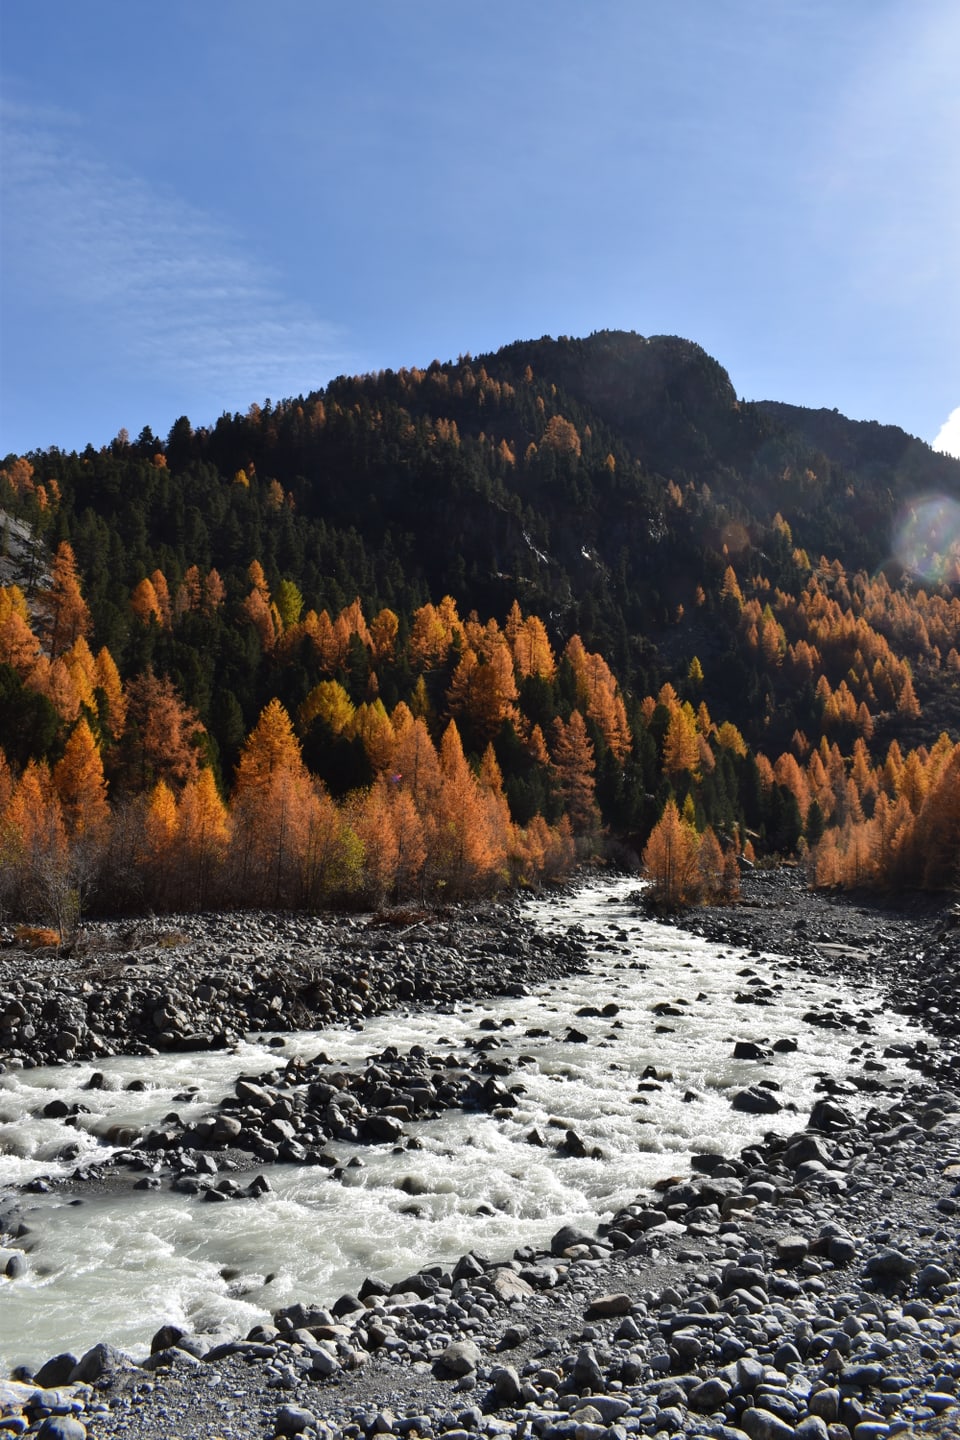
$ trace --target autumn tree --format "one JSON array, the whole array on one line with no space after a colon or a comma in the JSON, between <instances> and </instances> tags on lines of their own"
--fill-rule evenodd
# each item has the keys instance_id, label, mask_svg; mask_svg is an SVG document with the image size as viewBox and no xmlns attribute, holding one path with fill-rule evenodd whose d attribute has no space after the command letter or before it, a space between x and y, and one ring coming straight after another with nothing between
<instances>
[{"instance_id":1,"label":"autumn tree","mask_svg":"<svg viewBox=\"0 0 960 1440\"><path fill-rule=\"evenodd\" d=\"M182 903L200 910L208 903L212 891L216 894L216 882L226 857L231 835L229 814L219 793L212 770L205 767L187 781L176 807L174 856L178 890ZM169 801L157 786L152 805L155 840L162 842L163 830L170 826ZM162 849L157 857L162 863L164 858Z\"/></svg>"},{"instance_id":2,"label":"autumn tree","mask_svg":"<svg viewBox=\"0 0 960 1440\"><path fill-rule=\"evenodd\" d=\"M36 663L40 650L40 644L31 627L29 613L25 597L17 585L0 588L0 664L8 664L22 676L28 675Z\"/></svg>"},{"instance_id":3,"label":"autumn tree","mask_svg":"<svg viewBox=\"0 0 960 1440\"><path fill-rule=\"evenodd\" d=\"M161 778L177 791L197 774L199 758L198 746L204 730L196 712L182 701L176 687L168 677L156 675L149 669L131 681L127 688L128 724L118 748L117 766L126 788L146 792Z\"/></svg>"},{"instance_id":4,"label":"autumn tree","mask_svg":"<svg viewBox=\"0 0 960 1440\"><path fill-rule=\"evenodd\" d=\"M154 585L150 579L145 577L136 586L131 593L129 602L130 610L142 624L147 625L154 623L158 625L162 624L161 609Z\"/></svg>"},{"instance_id":5,"label":"autumn tree","mask_svg":"<svg viewBox=\"0 0 960 1440\"><path fill-rule=\"evenodd\" d=\"M52 920L60 936L66 938L74 928L79 914L80 898L71 865L71 857L59 799L47 763L30 760L13 789L0 820L0 871L5 875L14 909L28 917Z\"/></svg>"},{"instance_id":6,"label":"autumn tree","mask_svg":"<svg viewBox=\"0 0 960 1440\"><path fill-rule=\"evenodd\" d=\"M49 622L49 653L55 657L74 643L78 636L87 636L91 628L90 612L82 595L79 574L73 549L68 542L64 541L58 546L53 562L51 586L43 593L42 600Z\"/></svg>"},{"instance_id":7,"label":"autumn tree","mask_svg":"<svg viewBox=\"0 0 960 1440\"><path fill-rule=\"evenodd\" d=\"M454 721L450 721L441 740L439 759L440 767L440 784L436 802L435 823L428 854L432 872L452 896L462 896L479 887L485 888L500 879L506 852L501 837L491 832L488 812L476 780L465 758L458 730Z\"/></svg>"},{"instance_id":8,"label":"autumn tree","mask_svg":"<svg viewBox=\"0 0 960 1440\"><path fill-rule=\"evenodd\" d=\"M175 844L179 825L176 798L167 784L160 779L147 797L141 797L142 819L139 837L139 866L145 873L146 891L155 904L170 905L174 902L171 880L176 859Z\"/></svg>"},{"instance_id":9,"label":"autumn tree","mask_svg":"<svg viewBox=\"0 0 960 1440\"><path fill-rule=\"evenodd\" d=\"M98 718L103 732L114 740L119 739L124 730L126 722L127 703L117 666L109 650L104 645L97 654L95 661Z\"/></svg>"},{"instance_id":10,"label":"autumn tree","mask_svg":"<svg viewBox=\"0 0 960 1440\"><path fill-rule=\"evenodd\" d=\"M75 726L67 743L63 757L54 768L53 778L69 840L76 844L82 840L95 845L105 842L110 817L106 784L101 757L86 719L82 717Z\"/></svg>"},{"instance_id":11,"label":"autumn tree","mask_svg":"<svg viewBox=\"0 0 960 1440\"><path fill-rule=\"evenodd\" d=\"M241 893L260 897L260 903L293 905L301 902L304 864L316 799L290 718L277 698L265 707L243 747L237 769L231 804L234 837L233 852L234 881Z\"/></svg>"},{"instance_id":12,"label":"autumn tree","mask_svg":"<svg viewBox=\"0 0 960 1440\"><path fill-rule=\"evenodd\" d=\"M692 903L699 894L701 878L698 862L699 839L693 826L682 820L675 801L671 798L667 802L660 820L651 833L643 853L644 872L651 884L656 902L670 909Z\"/></svg>"},{"instance_id":13,"label":"autumn tree","mask_svg":"<svg viewBox=\"0 0 960 1440\"><path fill-rule=\"evenodd\" d=\"M664 742L663 765L664 772L673 779L679 779L685 772L693 779L699 779L700 749L698 739L695 714L688 701L681 706L676 706L671 712Z\"/></svg>"},{"instance_id":14,"label":"autumn tree","mask_svg":"<svg viewBox=\"0 0 960 1440\"><path fill-rule=\"evenodd\" d=\"M588 736L585 723L579 710L574 709L566 725L558 716L553 722L552 739L552 764L565 808L575 833L586 834L595 830L599 823L599 812L596 804L594 775L595 765L593 746Z\"/></svg>"}]
</instances>

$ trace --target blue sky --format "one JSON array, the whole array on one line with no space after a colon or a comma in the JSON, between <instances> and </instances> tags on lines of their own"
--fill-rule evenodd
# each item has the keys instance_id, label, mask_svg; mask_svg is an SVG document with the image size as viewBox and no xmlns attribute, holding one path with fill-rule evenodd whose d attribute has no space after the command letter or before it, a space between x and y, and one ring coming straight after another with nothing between
<instances>
[{"instance_id":1,"label":"blue sky","mask_svg":"<svg viewBox=\"0 0 960 1440\"><path fill-rule=\"evenodd\" d=\"M482 5L396 0L200 0L135 5L125 0L1 0L0 452L106 443L122 428L165 435L178 415L208 425L222 412L315 389L333 376L480 353L516 339L615 328L692 337L719 359L742 397L786 400L895 424L960 454L960 9L955 0L679 0L668 6L645 0L488 0Z\"/></svg>"}]
</instances>

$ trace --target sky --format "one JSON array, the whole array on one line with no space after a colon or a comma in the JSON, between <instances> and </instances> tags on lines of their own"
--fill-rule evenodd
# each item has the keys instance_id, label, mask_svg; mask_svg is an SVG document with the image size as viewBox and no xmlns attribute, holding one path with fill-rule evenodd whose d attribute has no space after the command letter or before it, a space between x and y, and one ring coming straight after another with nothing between
<instances>
[{"instance_id":1,"label":"sky","mask_svg":"<svg viewBox=\"0 0 960 1440\"><path fill-rule=\"evenodd\" d=\"M740 396L825 408L894 424L960 456L960 10L952 0L677 0L486 0L483 5L397 0L169 0L148 6L119 0L2 0L0 10L0 453L106 444L122 429L165 436L178 416L209 426L221 413L316 390L333 377L480 354L517 339L617 328L692 338L722 362Z\"/></svg>"}]
</instances>

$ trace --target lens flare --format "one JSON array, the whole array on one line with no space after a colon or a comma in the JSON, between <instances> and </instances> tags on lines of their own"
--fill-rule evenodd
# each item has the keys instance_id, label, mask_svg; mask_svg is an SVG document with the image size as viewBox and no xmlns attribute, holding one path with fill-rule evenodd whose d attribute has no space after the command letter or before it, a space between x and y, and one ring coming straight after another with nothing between
<instances>
[{"instance_id":1,"label":"lens flare","mask_svg":"<svg viewBox=\"0 0 960 1440\"><path fill-rule=\"evenodd\" d=\"M960 582L960 503L941 494L918 498L902 511L895 531L894 552L903 566L928 582L954 584Z\"/></svg>"}]
</instances>

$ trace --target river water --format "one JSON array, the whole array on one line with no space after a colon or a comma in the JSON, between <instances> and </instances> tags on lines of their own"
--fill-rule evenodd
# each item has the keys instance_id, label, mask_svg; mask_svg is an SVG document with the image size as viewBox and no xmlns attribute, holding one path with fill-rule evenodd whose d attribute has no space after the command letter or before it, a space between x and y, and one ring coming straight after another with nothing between
<instances>
[{"instance_id":1,"label":"river water","mask_svg":"<svg viewBox=\"0 0 960 1440\"><path fill-rule=\"evenodd\" d=\"M691 1152L735 1153L768 1130L802 1129L825 1076L844 1083L865 1073L896 1090L909 1073L898 1059L881 1059L885 1046L922 1035L898 1015L885 1013L880 991L849 992L833 978L817 978L785 958L736 951L642 918L631 900L637 881L588 882L576 894L532 903L529 921L546 929L580 924L589 939L589 971L540 989L531 996L464 1005L454 1011L395 1013L349 1027L288 1035L281 1050L255 1036L232 1051L106 1061L0 1074L0 1217L14 1209L26 1226L27 1273L17 1280L0 1279L0 1372L105 1339L141 1356L161 1323L240 1333L298 1298L329 1303L373 1273L394 1281L429 1263L451 1261L467 1250L505 1258L520 1244L544 1244L563 1222L590 1228L658 1180L687 1170ZM273 1190L259 1199L217 1205L169 1191L134 1190L128 1178L99 1192L82 1186L48 1195L12 1194L10 1188L39 1175L62 1174L110 1152L105 1137L115 1124L147 1129L172 1111L188 1122L232 1091L236 1077L280 1069L291 1056L324 1053L340 1066L359 1065L388 1046L424 1045L431 1054L459 1053L496 1022L497 1057L526 1057L505 1084L523 1083L519 1106L506 1118L458 1112L407 1127L423 1148L397 1156L390 1147L330 1145L343 1162L357 1154L363 1163L337 1180L324 1168L264 1166ZM777 1082L782 1114L753 1116L732 1110L732 1095L761 1078ZM781 1038L797 1039L799 1048L762 1062L733 1060L734 1042L748 1039L768 1047ZM554 1148L571 1126L603 1159L561 1158ZM810 1009L856 1016L862 1028L823 1029L802 1021ZM75 1126L41 1115L54 1097L88 1107ZM851 1088L843 1103L856 1113L883 1099ZM578 1016L578 1012L617 1005L616 1016ZM551 1142L542 1149L526 1139L534 1126ZM95 1069L105 1075L104 1089L85 1089ZM588 1036L586 1044L567 1040L571 1027ZM651 1065L660 1079L642 1078Z\"/></svg>"}]
</instances>

